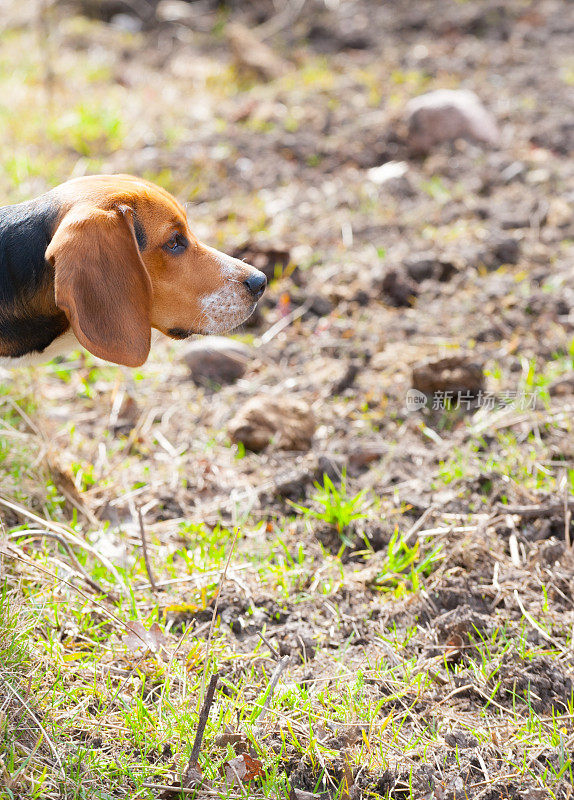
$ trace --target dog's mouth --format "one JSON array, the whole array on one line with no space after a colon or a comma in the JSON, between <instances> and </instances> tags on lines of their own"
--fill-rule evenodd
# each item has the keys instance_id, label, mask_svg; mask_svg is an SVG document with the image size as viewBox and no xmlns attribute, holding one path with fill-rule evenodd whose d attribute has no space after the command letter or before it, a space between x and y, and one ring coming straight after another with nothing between
<instances>
[{"instance_id":1,"label":"dog's mouth","mask_svg":"<svg viewBox=\"0 0 574 800\"><path fill-rule=\"evenodd\" d=\"M247 309L242 309L240 313L222 314L215 317L209 316L205 321L205 325L200 329L196 328L192 329L180 327L173 327L162 330L171 338L177 340L183 340L195 335L226 334L234 330L243 324L254 312L258 304L257 301L251 303Z\"/></svg>"},{"instance_id":2,"label":"dog's mouth","mask_svg":"<svg viewBox=\"0 0 574 800\"><path fill-rule=\"evenodd\" d=\"M188 338L193 335L194 331L181 328L170 328L167 332L170 337L176 339L182 340Z\"/></svg>"}]
</instances>

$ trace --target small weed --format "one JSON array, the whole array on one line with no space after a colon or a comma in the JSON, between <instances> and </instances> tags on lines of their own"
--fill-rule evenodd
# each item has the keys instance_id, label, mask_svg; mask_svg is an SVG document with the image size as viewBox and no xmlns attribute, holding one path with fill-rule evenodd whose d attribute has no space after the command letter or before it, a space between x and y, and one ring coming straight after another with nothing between
<instances>
[{"instance_id":1,"label":"small weed","mask_svg":"<svg viewBox=\"0 0 574 800\"><path fill-rule=\"evenodd\" d=\"M323 478L323 485L315 482L317 492L312 496L312 500L319 505L320 509L303 506L290 501L290 505L306 517L310 517L317 520L323 521L335 527L345 544L350 544L344 532L354 520L363 519L367 516L364 510L364 503L367 492L363 490L352 496L347 493L346 474L343 473L340 487L338 489L326 473Z\"/></svg>"},{"instance_id":2,"label":"small weed","mask_svg":"<svg viewBox=\"0 0 574 800\"><path fill-rule=\"evenodd\" d=\"M374 586L382 592L392 592L399 597L409 591L416 592L420 588L421 578L429 575L439 558L439 554L442 548L441 544L437 545L430 553L421 558L420 543L418 539L411 548L403 537L399 537L399 533L397 529L389 542L383 568L375 578Z\"/></svg>"}]
</instances>

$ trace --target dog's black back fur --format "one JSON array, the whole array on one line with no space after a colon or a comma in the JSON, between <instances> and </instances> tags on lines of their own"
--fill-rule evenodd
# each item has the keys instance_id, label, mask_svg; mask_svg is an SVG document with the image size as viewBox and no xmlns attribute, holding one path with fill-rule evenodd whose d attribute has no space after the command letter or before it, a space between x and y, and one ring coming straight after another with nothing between
<instances>
[{"instance_id":1,"label":"dog's black back fur","mask_svg":"<svg viewBox=\"0 0 574 800\"><path fill-rule=\"evenodd\" d=\"M51 266L45 262L45 252L52 236L59 211L58 205L50 195L45 195L37 199L16 205L0 208L0 354L16 357L32 352L41 352L68 327L67 317L56 306L50 293L51 275ZM38 304L39 300L44 312L39 314Z\"/></svg>"}]
</instances>

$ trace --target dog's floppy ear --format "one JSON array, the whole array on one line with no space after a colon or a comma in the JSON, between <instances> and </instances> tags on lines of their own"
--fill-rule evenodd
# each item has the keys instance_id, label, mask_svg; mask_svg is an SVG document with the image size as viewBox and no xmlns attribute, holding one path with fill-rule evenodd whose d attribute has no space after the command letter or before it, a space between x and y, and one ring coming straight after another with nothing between
<instances>
[{"instance_id":1,"label":"dog's floppy ear","mask_svg":"<svg viewBox=\"0 0 574 800\"><path fill-rule=\"evenodd\" d=\"M84 205L73 208L63 217L46 251L46 259L53 265L55 272L55 297L57 306L66 313L74 333L81 344L93 354L106 360L131 367L143 364L149 354L151 333L150 321L152 290L151 281L140 255L135 236L132 208L120 204L109 210Z\"/></svg>"}]
</instances>

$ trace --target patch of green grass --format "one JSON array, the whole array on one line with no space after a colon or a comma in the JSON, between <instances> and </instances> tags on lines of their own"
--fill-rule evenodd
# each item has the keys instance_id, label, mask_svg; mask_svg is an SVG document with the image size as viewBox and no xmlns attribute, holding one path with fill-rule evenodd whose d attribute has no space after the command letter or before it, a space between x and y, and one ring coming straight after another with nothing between
<instances>
[{"instance_id":1,"label":"patch of green grass","mask_svg":"<svg viewBox=\"0 0 574 800\"><path fill-rule=\"evenodd\" d=\"M32 626L29 616L24 616L23 606L16 607L8 589L7 582L0 584L0 773L5 789L0 788L0 798L19 798L18 790L22 783L30 789L29 798L41 797L38 790L42 785L46 770L35 765L36 757L43 736L31 738L26 731L35 715L35 697L30 691L33 672L33 658L29 639Z\"/></svg>"},{"instance_id":2,"label":"patch of green grass","mask_svg":"<svg viewBox=\"0 0 574 800\"><path fill-rule=\"evenodd\" d=\"M495 478L511 481L527 489L551 494L556 491L558 481L563 470L553 449L553 440L558 441L571 426L571 421L562 415L541 417L540 413L550 405L550 384L574 369L574 343L563 352L557 353L549 360L542 363L533 359L522 359L520 375L515 389L508 392L500 391L497 407L491 412L492 430L483 425L480 433L473 433L473 418L466 420L468 432L463 443L454 447L449 457L440 461L434 485L461 485L474 478L482 481L483 487L492 486ZM516 416L529 415L519 429L511 424L508 428L498 424L499 417L506 412L505 403L509 412L514 411ZM485 372L489 379L499 385L504 383L504 374L499 365L494 362ZM458 418L455 411L446 410L438 426L448 430ZM569 467L567 458L563 467Z\"/></svg>"},{"instance_id":3,"label":"patch of green grass","mask_svg":"<svg viewBox=\"0 0 574 800\"><path fill-rule=\"evenodd\" d=\"M3 583L0 587L0 672L3 681L13 682L18 680L25 671L30 661L30 648L28 640L31 626L30 621L24 619L22 607L17 611L9 595L7 583Z\"/></svg>"},{"instance_id":4,"label":"patch of green grass","mask_svg":"<svg viewBox=\"0 0 574 800\"><path fill-rule=\"evenodd\" d=\"M315 502L317 507L308 507L290 501L290 505L306 517L322 521L335 527L344 542L350 544L345 532L353 521L366 518L366 513L364 508L367 491L363 490L353 495L349 495L347 488L346 474L342 475L340 487L337 487L328 475L324 473L323 484L315 483L316 492L311 499Z\"/></svg>"},{"instance_id":5,"label":"patch of green grass","mask_svg":"<svg viewBox=\"0 0 574 800\"><path fill-rule=\"evenodd\" d=\"M445 184L443 179L439 176L434 175L429 180L422 182L421 189L439 204L443 204L447 202L451 199L452 193L450 189Z\"/></svg>"},{"instance_id":6,"label":"patch of green grass","mask_svg":"<svg viewBox=\"0 0 574 800\"><path fill-rule=\"evenodd\" d=\"M89 156L99 153L110 153L120 148L124 139L124 128L122 119L119 112L108 105L96 106L81 103L52 121L47 130L48 136L56 145L72 147L76 152L83 156Z\"/></svg>"},{"instance_id":7,"label":"patch of green grass","mask_svg":"<svg viewBox=\"0 0 574 800\"><path fill-rule=\"evenodd\" d=\"M558 473L556 468L545 468L542 462L546 459L545 448L539 437L532 431L526 438L527 446L513 430L503 431L496 431L493 437L494 443L484 450L479 438L470 440L465 446L456 448L448 459L440 461L434 485L462 485L474 478L492 482L494 478L510 477L512 481L527 489L550 493L555 492Z\"/></svg>"},{"instance_id":8,"label":"patch of green grass","mask_svg":"<svg viewBox=\"0 0 574 800\"><path fill-rule=\"evenodd\" d=\"M411 547L397 529L388 544L382 568L374 580L374 587L384 592L392 592L395 596L399 597L409 592L417 592L421 587L422 579L431 573L440 559L442 544L437 545L424 555L421 551L421 544L418 538Z\"/></svg>"}]
</instances>

